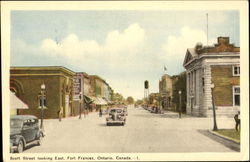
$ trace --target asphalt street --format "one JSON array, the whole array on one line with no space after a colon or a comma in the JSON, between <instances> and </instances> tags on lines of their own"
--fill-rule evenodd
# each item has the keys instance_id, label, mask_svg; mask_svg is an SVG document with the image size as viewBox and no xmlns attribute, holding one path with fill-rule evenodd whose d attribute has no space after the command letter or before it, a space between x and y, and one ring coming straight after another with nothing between
<instances>
[{"instance_id":1,"label":"asphalt street","mask_svg":"<svg viewBox=\"0 0 250 162\"><path fill-rule=\"evenodd\" d=\"M136 152L147 153L186 152L235 152L232 150L217 142L199 132L205 130L212 129L213 125L213 118L203 118L184 116L179 120L177 113L167 112L164 114L154 114L147 111L142 108L135 108L129 105L128 110L127 122L125 126L106 126L105 116L99 117L97 112L90 113L87 117L82 116L81 120L76 117L65 118L60 122L56 119L48 119L44 121L45 131L46 135L41 146L33 146L25 150L24 153L112 153L127 153ZM234 120L229 118L219 118L217 122L218 128L234 128Z\"/></svg>"}]
</instances>

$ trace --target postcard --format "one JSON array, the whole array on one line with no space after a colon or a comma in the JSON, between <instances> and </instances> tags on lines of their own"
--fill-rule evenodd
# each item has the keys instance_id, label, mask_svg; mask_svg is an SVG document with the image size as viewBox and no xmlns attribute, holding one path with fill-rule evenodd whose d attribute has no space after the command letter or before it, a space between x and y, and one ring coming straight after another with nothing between
<instances>
[{"instance_id":1,"label":"postcard","mask_svg":"<svg viewBox=\"0 0 250 162\"><path fill-rule=\"evenodd\" d=\"M2 74L2 105L4 161L16 162L21 161L62 161L66 162L77 161L206 161L233 161L249 160L249 92L248 17L248 6L246 1L106 1L80 1L23 2L1 2L1 14L3 18L1 22Z\"/></svg>"}]
</instances>

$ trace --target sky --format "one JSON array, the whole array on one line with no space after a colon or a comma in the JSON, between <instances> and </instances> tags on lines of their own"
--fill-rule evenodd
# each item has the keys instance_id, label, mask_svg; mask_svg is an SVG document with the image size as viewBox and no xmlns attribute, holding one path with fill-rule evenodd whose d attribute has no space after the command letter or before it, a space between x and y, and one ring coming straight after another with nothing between
<instances>
[{"instance_id":1,"label":"sky","mask_svg":"<svg viewBox=\"0 0 250 162\"><path fill-rule=\"evenodd\" d=\"M11 66L63 66L75 72L85 72L91 75L98 75L104 79L111 86L114 91L122 94L125 98L131 96L137 99L142 99L144 95L144 81L149 80L149 92L159 92L159 80L163 74L176 75L184 71L183 63L187 48L193 48L198 41L207 46L207 20L206 13L208 13L208 45L212 45L216 43L219 36L226 36L230 37L230 42L238 46L240 46L239 12L233 10L225 11L213 11L215 10L203 11L169 11L165 10L149 11L124 10L124 11L101 10L89 11L11 11L11 43L10 62ZM166 73L164 70L164 65L167 69Z\"/></svg>"}]
</instances>

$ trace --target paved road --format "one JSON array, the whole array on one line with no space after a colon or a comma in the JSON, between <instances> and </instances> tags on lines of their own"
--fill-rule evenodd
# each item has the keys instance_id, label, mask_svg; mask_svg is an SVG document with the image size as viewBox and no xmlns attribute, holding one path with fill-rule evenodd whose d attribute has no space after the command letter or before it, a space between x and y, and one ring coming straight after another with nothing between
<instances>
[{"instance_id":1,"label":"paved road","mask_svg":"<svg viewBox=\"0 0 250 162\"><path fill-rule=\"evenodd\" d=\"M234 151L200 133L200 130L211 129L212 127L212 118L197 118L185 116L181 119L179 119L177 114L175 113L168 112L164 114L153 114L141 108L128 107L128 114L126 126L106 126L105 120L105 116L99 118L98 113L91 113L85 118L83 117L80 121L77 117L73 117L65 119L60 122L54 119L45 120L44 124L45 124L46 137L44 138L43 145L31 147L23 152L27 153L31 152L36 153L57 153L61 152L82 153L101 152L105 153L112 152L116 152L120 153L125 152L140 152L144 153L151 152L159 153L170 152L232 152ZM222 118L217 121L219 128L232 128L234 123L232 119Z\"/></svg>"}]
</instances>

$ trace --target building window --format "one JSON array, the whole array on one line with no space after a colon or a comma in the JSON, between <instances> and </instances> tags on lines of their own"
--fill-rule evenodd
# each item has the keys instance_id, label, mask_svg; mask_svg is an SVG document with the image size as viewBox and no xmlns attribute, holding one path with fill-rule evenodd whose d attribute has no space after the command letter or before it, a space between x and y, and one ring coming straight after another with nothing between
<instances>
[{"instance_id":1,"label":"building window","mask_svg":"<svg viewBox=\"0 0 250 162\"><path fill-rule=\"evenodd\" d=\"M38 107L41 108L42 106L42 96L40 94L38 97ZM44 96L44 108L48 107L47 106L46 100L46 96Z\"/></svg>"},{"instance_id":2,"label":"building window","mask_svg":"<svg viewBox=\"0 0 250 162\"><path fill-rule=\"evenodd\" d=\"M240 76L240 66L233 66L232 71L233 69L233 76Z\"/></svg>"},{"instance_id":3,"label":"building window","mask_svg":"<svg viewBox=\"0 0 250 162\"><path fill-rule=\"evenodd\" d=\"M233 89L233 105L236 106L240 106L240 86L234 86Z\"/></svg>"}]
</instances>

